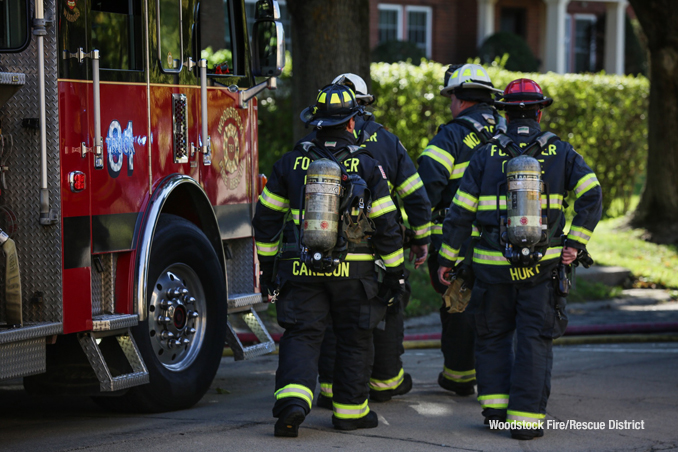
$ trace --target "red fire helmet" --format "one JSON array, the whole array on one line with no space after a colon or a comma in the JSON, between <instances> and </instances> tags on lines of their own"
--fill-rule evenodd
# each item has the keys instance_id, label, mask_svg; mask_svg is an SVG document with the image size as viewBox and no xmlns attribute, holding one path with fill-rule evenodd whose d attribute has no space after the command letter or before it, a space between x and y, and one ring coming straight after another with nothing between
<instances>
[{"instance_id":1,"label":"red fire helmet","mask_svg":"<svg viewBox=\"0 0 678 452\"><path fill-rule=\"evenodd\" d=\"M523 78L512 81L506 87L503 93L502 100L494 102L497 108L504 110L515 110L524 109L529 106L538 106L539 109L547 107L553 103L553 99L544 96L541 87L533 80Z\"/></svg>"}]
</instances>

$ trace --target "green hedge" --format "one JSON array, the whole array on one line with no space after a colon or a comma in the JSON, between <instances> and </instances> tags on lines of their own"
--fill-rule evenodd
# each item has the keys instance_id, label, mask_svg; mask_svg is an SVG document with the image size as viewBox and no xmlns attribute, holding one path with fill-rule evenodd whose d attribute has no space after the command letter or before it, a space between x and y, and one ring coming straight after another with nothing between
<instances>
[{"instance_id":1,"label":"green hedge","mask_svg":"<svg viewBox=\"0 0 678 452\"><path fill-rule=\"evenodd\" d=\"M487 70L495 85L501 89L512 80L523 77L532 78L540 84L546 94L555 99L554 105L544 111L542 125L570 142L596 172L604 191L604 208L606 212L614 199L621 202L626 210L635 186L643 175L647 156L647 112L649 97L649 81L643 77L606 75L517 73L490 66ZM449 99L439 95L445 67L440 64L423 60L420 65L401 63L373 63L371 67L372 89L377 99L373 109L377 120L398 136L415 160L435 134L439 125L452 119L449 110ZM260 102L260 166L263 172L269 172L274 162L284 153L292 148L292 121L298 121L299 112L290 112L289 92L281 91ZM286 86L284 77L280 84Z\"/></svg>"}]
</instances>

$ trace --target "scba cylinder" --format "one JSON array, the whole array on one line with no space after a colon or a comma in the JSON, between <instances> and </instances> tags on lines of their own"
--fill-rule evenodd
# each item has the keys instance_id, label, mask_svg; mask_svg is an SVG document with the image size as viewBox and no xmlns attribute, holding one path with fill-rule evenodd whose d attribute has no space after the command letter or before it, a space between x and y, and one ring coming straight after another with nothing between
<instances>
[{"instance_id":1,"label":"scba cylinder","mask_svg":"<svg viewBox=\"0 0 678 452\"><path fill-rule=\"evenodd\" d=\"M524 248L532 247L540 241L542 237L541 192L541 166L535 158L523 155L509 160L506 166L506 171L508 184L507 205L507 234L510 243L517 247Z\"/></svg>"},{"instance_id":2,"label":"scba cylinder","mask_svg":"<svg viewBox=\"0 0 678 452\"><path fill-rule=\"evenodd\" d=\"M341 180L341 169L338 164L328 159L320 159L312 162L308 168L306 177L305 200L305 206L303 222L303 245L311 250L325 252L334 248L336 244L339 225L339 209L342 191Z\"/></svg>"}]
</instances>

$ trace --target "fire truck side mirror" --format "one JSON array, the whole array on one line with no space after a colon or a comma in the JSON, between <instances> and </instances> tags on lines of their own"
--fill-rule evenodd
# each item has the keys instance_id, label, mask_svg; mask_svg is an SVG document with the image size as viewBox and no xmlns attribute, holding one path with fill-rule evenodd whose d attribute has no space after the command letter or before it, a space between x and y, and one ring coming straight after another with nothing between
<instances>
[{"instance_id":1,"label":"fire truck side mirror","mask_svg":"<svg viewBox=\"0 0 678 452\"><path fill-rule=\"evenodd\" d=\"M253 26L253 73L255 76L276 77L281 74L285 64L284 31L281 23L270 18L258 19Z\"/></svg>"}]
</instances>

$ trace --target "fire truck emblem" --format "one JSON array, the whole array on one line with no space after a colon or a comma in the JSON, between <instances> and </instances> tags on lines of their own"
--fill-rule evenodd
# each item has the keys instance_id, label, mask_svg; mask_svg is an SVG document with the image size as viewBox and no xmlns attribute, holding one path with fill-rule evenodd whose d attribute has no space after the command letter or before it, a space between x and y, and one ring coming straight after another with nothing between
<instances>
[{"instance_id":1,"label":"fire truck emblem","mask_svg":"<svg viewBox=\"0 0 678 452\"><path fill-rule=\"evenodd\" d=\"M68 0L66 3L68 9L64 8L63 14L67 21L71 22L75 22L80 16L80 12L76 5L76 0Z\"/></svg>"},{"instance_id":2,"label":"fire truck emblem","mask_svg":"<svg viewBox=\"0 0 678 452\"><path fill-rule=\"evenodd\" d=\"M221 135L223 150L223 157L219 162L220 174L225 185L232 190L238 186L244 170L244 149L241 148L242 119L235 108L230 107L223 112L218 127L218 131Z\"/></svg>"}]
</instances>

